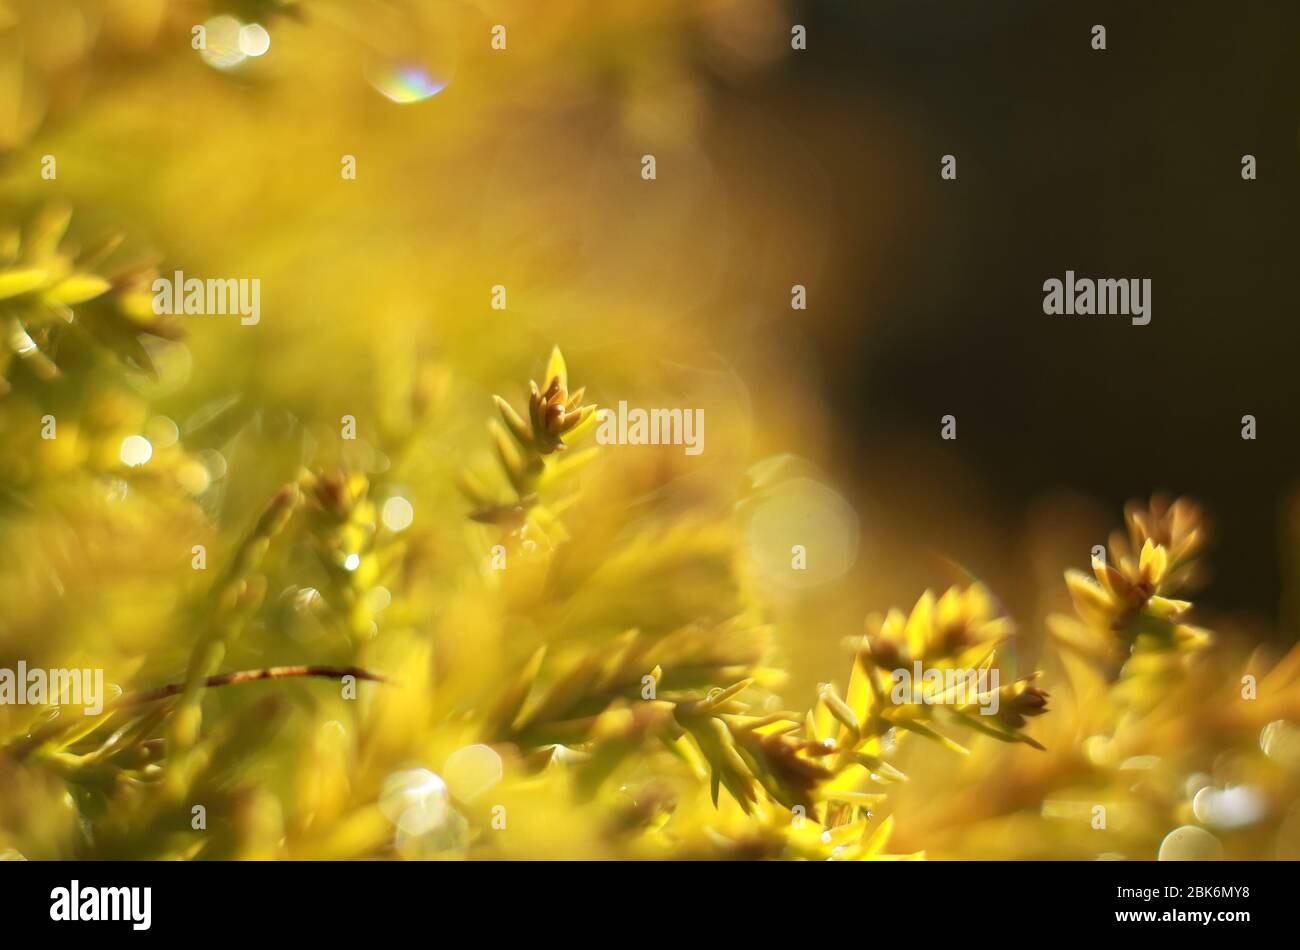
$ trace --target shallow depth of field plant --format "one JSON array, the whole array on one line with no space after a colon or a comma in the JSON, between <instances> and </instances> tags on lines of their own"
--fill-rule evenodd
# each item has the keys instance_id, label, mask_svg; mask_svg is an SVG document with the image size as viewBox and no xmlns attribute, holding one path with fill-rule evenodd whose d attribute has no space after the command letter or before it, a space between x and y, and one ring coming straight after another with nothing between
<instances>
[{"instance_id":1,"label":"shallow depth of field plant","mask_svg":"<svg viewBox=\"0 0 1300 950\"><path fill-rule=\"evenodd\" d=\"M1213 575L1212 515L1187 498L1153 494L1135 463L1132 503L1089 542L1096 519L1051 519L1033 566L988 544L975 556L910 558L906 527L862 523L872 480L837 452L847 420L831 419L783 330L727 295L760 263L744 246L790 230L792 212L737 193L728 213L713 199L728 166L698 160L709 89L700 62L734 77L761 75L788 26L784 3L667 2L520 4L511 9L508 56L493 60L490 4L464 3L435 18L419 3L2 2L0 17L0 669L103 669L109 695L97 715L68 703L0 704L0 859L501 859L1300 858L1300 654L1259 620L1202 618L1194 598ZM674 445L602 445L595 437L602 411L620 403L703 408L708 449L696 459ZM153 281L176 272L261 281L262 319L155 313ZM991 688L959 698L943 686L897 698L894 671L978 671ZM648 204L639 192L642 155L653 150L680 181ZM208 24L208 48L191 47L192 25Z\"/></svg>"}]
</instances>

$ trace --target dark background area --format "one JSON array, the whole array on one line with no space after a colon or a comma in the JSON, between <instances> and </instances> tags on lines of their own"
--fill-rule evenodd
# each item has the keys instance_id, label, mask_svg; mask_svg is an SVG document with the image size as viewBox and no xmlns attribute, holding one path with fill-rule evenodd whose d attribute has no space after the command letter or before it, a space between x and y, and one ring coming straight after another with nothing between
<instances>
[{"instance_id":1,"label":"dark background area","mask_svg":"<svg viewBox=\"0 0 1300 950\"><path fill-rule=\"evenodd\" d=\"M988 485L1002 510L1019 511L1045 490L1072 489L1114 507L1156 491L1190 495L1204 504L1214 523L1213 584L1200 598L1207 606L1277 615L1283 585L1284 503L1298 473L1296 252L1300 142L1300 3L1290 2L1205 3L812 3L801 12L817 55L795 57L766 93L786 103L781 120L798 129L803 116L830 109L834 127L802 125L834 185L836 313L810 332L828 373L827 391L866 460L911 433L937 434L941 415L957 415L960 436L949 448ZM1152 278L1152 322L1139 328L1122 316L1044 316L1042 283L1069 270L1081 277ZM1241 417L1249 412L1259 421L1256 442L1241 439ZM957 156L958 180L940 180L940 157ZM1241 179L1241 157L1256 155L1258 181ZM1091 49L1092 25L1107 27L1107 50Z\"/></svg>"}]
</instances>

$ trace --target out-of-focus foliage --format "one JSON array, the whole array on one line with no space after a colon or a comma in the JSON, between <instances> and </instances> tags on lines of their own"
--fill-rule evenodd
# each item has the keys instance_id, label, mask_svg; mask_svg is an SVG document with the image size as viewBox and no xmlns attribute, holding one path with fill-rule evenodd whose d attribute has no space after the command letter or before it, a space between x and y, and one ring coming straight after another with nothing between
<instances>
[{"instance_id":1,"label":"out-of-focus foliage","mask_svg":"<svg viewBox=\"0 0 1300 950\"><path fill-rule=\"evenodd\" d=\"M538 856L511 834L511 821L586 822L576 854L870 857L880 855L891 826L870 811L903 775L887 762L900 729L964 751L930 727L931 706L887 706L877 659L989 667L1006 630L981 588L923 598L907 621L895 613L863 641L843 700L828 683L807 715L780 710L774 689L781 684L760 599L747 580L730 515L669 509L620 526L617 509L589 513L576 536L561 527L555 489L595 456L570 451L594 426L594 408L569 391L568 366L557 348L531 392L527 421L500 396L491 430L512 501L497 505L481 481L462 475L461 485L476 506L469 514L497 535L464 534L455 518L416 519L388 477L382 510L372 499L370 478L353 469L301 475L275 493L209 584L196 584L176 601L173 616L191 644L187 674L177 685L124 697L97 716L31 722L3 747L15 785L53 774L66 782L80 835L66 829L74 853L101 856L410 855ZM276 693L240 704L204 725L203 701L208 691L301 676L338 677L357 711L315 725L323 740L296 763L304 810L282 814L279 797L252 776L277 762L275 727L291 714ZM219 673L231 658L276 652L276 634L292 633L305 614L321 626L318 637L298 637L339 665ZM1028 689L1023 681L1003 688L1003 717L982 729L1008 741L1027 741L1014 714ZM411 408L410 425L437 427L437 402L422 395ZM454 543L462 552L435 570L418 553ZM186 827L197 805L223 820L218 827ZM402 764L443 758L442 775ZM951 706L954 721L979 726L965 707ZM126 472L119 495L131 496L136 474ZM607 532L584 530L604 518Z\"/></svg>"},{"instance_id":2,"label":"out-of-focus foliage","mask_svg":"<svg viewBox=\"0 0 1300 950\"><path fill-rule=\"evenodd\" d=\"M0 6L0 321L0 667L101 668L116 691L101 716L66 707L0 706L0 855L106 858L870 858L900 856L1154 856L1170 830L1199 822L1234 856L1269 856L1295 835L1296 659L1271 663L1189 625L1182 593L1201 552L1197 518L1182 504L1138 514L1093 581L1069 575L1079 619L1052 621L1063 651L1026 623L1018 635L992 591L1018 587L1013 570L977 581L899 555L937 491L916 483L917 505L892 532L881 512L859 553L857 473L838 456L835 428L783 314L750 293L821 265L803 208L769 208L743 191L747 158L705 151L712 85L752 77L789 48L784 5L758 0L422 4L363 2L2 2ZM709 450L592 445L596 407L626 399L705 408ZM150 280L175 270L262 280L263 321L153 315ZM890 701L889 672L918 660L931 668L1003 671L997 717L966 706ZM940 581L951 589L866 621L838 687L835 646L866 612ZM272 44L260 57L223 45L224 16L265 25ZM507 55L495 56L488 31L499 18L510 27ZM661 161L652 193L637 172L648 150ZM1238 671L1256 675L1259 699L1242 702ZM208 56L190 45L196 24L212 26ZM789 565L793 541L809 548L806 575ZM1264 803L1243 825L1240 787ZM510 292L505 311L488 308L496 283ZM1107 829L1090 827L1092 805L1107 805ZM357 159L355 180L339 177L343 155Z\"/></svg>"},{"instance_id":3,"label":"out-of-focus foliage","mask_svg":"<svg viewBox=\"0 0 1300 950\"><path fill-rule=\"evenodd\" d=\"M1194 605L1183 598L1204 572L1200 555L1207 534L1200 510L1188 501L1156 498L1147 506L1131 504L1126 513L1127 531L1114 533L1108 551L1093 557L1093 577L1071 568L1065 578L1077 614L1054 614L1046 621L1060 650L1056 663L1063 683L1054 693L1059 704L1037 735L1048 751L1037 761L993 755L974 763L918 817L914 831L947 857L1165 859L1296 858L1300 837L1295 723L1300 712L1300 648L1281 655L1269 645L1252 649L1242 637L1223 637L1187 622Z\"/></svg>"}]
</instances>

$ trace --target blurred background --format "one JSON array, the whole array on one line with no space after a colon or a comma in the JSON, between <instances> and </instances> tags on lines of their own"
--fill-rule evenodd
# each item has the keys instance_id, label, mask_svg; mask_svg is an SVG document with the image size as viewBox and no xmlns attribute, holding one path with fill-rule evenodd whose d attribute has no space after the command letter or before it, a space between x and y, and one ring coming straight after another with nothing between
<instances>
[{"instance_id":1,"label":"blurred background","mask_svg":"<svg viewBox=\"0 0 1300 950\"><path fill-rule=\"evenodd\" d=\"M791 76L799 111L834 115L816 151L836 186L838 256L832 279L835 316L813 329L835 406L849 418L862 465L891 456L895 442L918 432L929 438L944 412L959 416L959 437L937 470L958 463L1003 518L1016 518L1043 493L1070 489L1114 508L1133 493L1160 489L1198 496L1216 516L1215 583L1206 600L1218 607L1276 614L1283 578L1259 557L1278 553L1287 512L1279 504L1296 479L1290 442L1298 388L1291 362L1297 339L1292 273L1297 246L1298 12L1293 5L1192 3L1179 5L1102 3L1080 10L1065 4L1001 3L955 9L949 3L882 4L811 8L821 45ZM1081 276L1145 275L1153 279L1154 321L1141 328L1106 319L1050 319L1041 314L1042 280L1068 269ZM1270 430L1253 443L1240 439L1241 416L1249 412ZM959 180L939 181L936 155L958 156ZM1252 153L1267 171L1250 183L1240 179L1241 156ZM1095 23L1108 28L1105 52L1078 41Z\"/></svg>"},{"instance_id":2,"label":"blurred background","mask_svg":"<svg viewBox=\"0 0 1300 950\"><path fill-rule=\"evenodd\" d=\"M1300 619L1300 501L1295 494L1297 169L1300 145L1300 9L1294 4L1077 4L708 0L503 2L0 0L0 208L14 221L56 198L76 208L74 234L124 231L130 248L168 273L261 279L262 321L252 328L222 317L185 320L185 341L158 349L159 378L134 382L138 394L241 477L199 494L199 507L216 525L243 523L295 469L330 456L301 435L354 413L366 439L380 442L380 416L411 363L427 357L455 370L447 429L423 450L435 471L479 432L493 392L540 373L539 358L557 342L594 402L703 407L707 450L697 461L660 449L646 473L615 471L630 497L725 509L779 471L781 487L746 516L746 550L769 598L791 679L785 694L805 703L848 662L841 642L861 633L864 616L972 577L984 580L1021 624L1023 671L1040 657L1044 617L1069 606L1061 576L1118 524L1123 503L1160 490L1201 500L1215 529L1201 619L1229 621L1250 642L1294 643ZM1068 270L1090 277L1151 277L1153 322L1043 316L1041 283ZM423 488L410 476L415 508L458 519L466 507L444 486ZM180 647L136 663L160 678L184 666ZM145 544L135 555L160 574L183 562ZM809 572L792 579L786 553L796 543L815 553ZM1241 156L1257 156L1258 181L1241 180ZM957 157L957 181L939 179L942 155ZM957 417L957 440L939 439L941 416ZM1258 418L1258 440L1240 439L1245 413ZM807 27L807 50L791 49L792 24ZM807 287L807 310L791 309L792 285ZM1107 27L1107 50L1089 47L1095 23ZM489 307L494 284L507 288L507 309ZM641 178L643 155L656 156L656 180ZM41 179L45 155L57 157L57 179ZM506 49L490 46L495 24L506 25ZM346 155L355 158L355 181L339 174ZM261 442L233 441L254 425ZM190 45L203 23L208 49Z\"/></svg>"}]
</instances>

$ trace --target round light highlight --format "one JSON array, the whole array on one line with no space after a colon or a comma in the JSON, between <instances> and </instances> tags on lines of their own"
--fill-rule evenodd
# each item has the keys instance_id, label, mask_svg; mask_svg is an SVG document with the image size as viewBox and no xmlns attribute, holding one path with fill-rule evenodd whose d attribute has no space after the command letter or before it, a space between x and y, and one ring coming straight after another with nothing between
<instances>
[{"instance_id":1,"label":"round light highlight","mask_svg":"<svg viewBox=\"0 0 1300 950\"><path fill-rule=\"evenodd\" d=\"M408 500L400 496L393 496L386 501L382 510L382 520L388 529L395 532L400 532L406 529L412 523L414 514L413 507Z\"/></svg>"},{"instance_id":2,"label":"round light highlight","mask_svg":"<svg viewBox=\"0 0 1300 950\"><path fill-rule=\"evenodd\" d=\"M1218 860L1223 857L1223 846L1214 835L1202 828L1192 825L1185 825L1171 831L1161 843L1158 854L1158 861L1195 861Z\"/></svg>"},{"instance_id":3,"label":"round light highlight","mask_svg":"<svg viewBox=\"0 0 1300 950\"><path fill-rule=\"evenodd\" d=\"M441 778L427 769L416 768L393 773L384 781L379 800L380 809L392 823L410 833L419 834L432 830L444 821L450 808L447 787Z\"/></svg>"},{"instance_id":4,"label":"round light highlight","mask_svg":"<svg viewBox=\"0 0 1300 950\"><path fill-rule=\"evenodd\" d=\"M249 57L258 57L264 55L269 49L272 40L267 30L258 23L246 24L240 28L238 43L240 51Z\"/></svg>"},{"instance_id":5,"label":"round light highlight","mask_svg":"<svg viewBox=\"0 0 1300 950\"><path fill-rule=\"evenodd\" d=\"M179 438L179 430L175 422L166 416L156 416L149 420L144 429L144 434L156 448L166 448L176 444Z\"/></svg>"},{"instance_id":6,"label":"round light highlight","mask_svg":"<svg viewBox=\"0 0 1300 950\"><path fill-rule=\"evenodd\" d=\"M503 772L503 764L500 756L492 747L482 744L476 744L459 749L448 758L443 769L443 775L450 792L458 799L465 802L473 802L500 782Z\"/></svg>"},{"instance_id":7,"label":"round light highlight","mask_svg":"<svg viewBox=\"0 0 1300 950\"><path fill-rule=\"evenodd\" d=\"M220 15L209 20L203 25L204 35L204 44L199 53L204 62L217 69L226 70L234 68L244 61L246 55L240 47L242 30L240 21L230 15Z\"/></svg>"},{"instance_id":8,"label":"round light highlight","mask_svg":"<svg viewBox=\"0 0 1300 950\"><path fill-rule=\"evenodd\" d=\"M132 467L138 467L144 465L152 458L153 448L150 442L141 435L132 435L123 440L120 450L120 458L123 464Z\"/></svg>"},{"instance_id":9,"label":"round light highlight","mask_svg":"<svg viewBox=\"0 0 1300 950\"><path fill-rule=\"evenodd\" d=\"M858 518L849 502L828 484L800 475L769 487L752 511L747 528L747 543L752 556L768 580L783 588L802 588L830 582L846 573L856 561L859 543Z\"/></svg>"}]
</instances>

